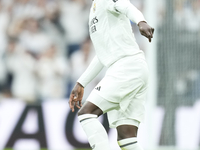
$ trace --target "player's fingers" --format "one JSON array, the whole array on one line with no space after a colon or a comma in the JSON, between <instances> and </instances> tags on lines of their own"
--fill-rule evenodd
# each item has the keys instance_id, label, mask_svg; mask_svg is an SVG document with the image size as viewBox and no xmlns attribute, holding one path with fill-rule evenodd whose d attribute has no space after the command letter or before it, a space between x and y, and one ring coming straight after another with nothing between
<instances>
[{"instance_id":1,"label":"player's fingers","mask_svg":"<svg viewBox=\"0 0 200 150\"><path fill-rule=\"evenodd\" d=\"M147 37L150 43L151 41L152 36L150 32L147 32L146 35L146 39Z\"/></svg>"},{"instance_id":2,"label":"player's fingers","mask_svg":"<svg viewBox=\"0 0 200 150\"><path fill-rule=\"evenodd\" d=\"M144 36L148 38L151 37L151 33L150 30L146 30L144 33Z\"/></svg>"},{"instance_id":3,"label":"player's fingers","mask_svg":"<svg viewBox=\"0 0 200 150\"><path fill-rule=\"evenodd\" d=\"M147 38L148 38L149 42L151 42L151 38L153 38L152 34L151 34L150 30L146 30L140 33Z\"/></svg>"},{"instance_id":4,"label":"player's fingers","mask_svg":"<svg viewBox=\"0 0 200 150\"><path fill-rule=\"evenodd\" d=\"M69 102L69 107L71 103L72 100L73 102L73 94L70 94L69 100L68 104Z\"/></svg>"},{"instance_id":5,"label":"player's fingers","mask_svg":"<svg viewBox=\"0 0 200 150\"><path fill-rule=\"evenodd\" d=\"M74 96L74 94L72 92L70 95L70 100L73 100Z\"/></svg>"},{"instance_id":6,"label":"player's fingers","mask_svg":"<svg viewBox=\"0 0 200 150\"><path fill-rule=\"evenodd\" d=\"M151 31L152 29L152 36L154 34L154 30L156 29L152 28Z\"/></svg>"},{"instance_id":7,"label":"player's fingers","mask_svg":"<svg viewBox=\"0 0 200 150\"><path fill-rule=\"evenodd\" d=\"M147 32L148 36L152 38L153 36L152 28L149 28Z\"/></svg>"},{"instance_id":8,"label":"player's fingers","mask_svg":"<svg viewBox=\"0 0 200 150\"><path fill-rule=\"evenodd\" d=\"M149 42L151 42L151 38L149 36L148 40L149 38Z\"/></svg>"},{"instance_id":9,"label":"player's fingers","mask_svg":"<svg viewBox=\"0 0 200 150\"><path fill-rule=\"evenodd\" d=\"M79 106L82 107L82 100L79 101Z\"/></svg>"},{"instance_id":10,"label":"player's fingers","mask_svg":"<svg viewBox=\"0 0 200 150\"><path fill-rule=\"evenodd\" d=\"M151 36L152 39L153 37L154 29L152 27L149 32L150 32Z\"/></svg>"},{"instance_id":11,"label":"player's fingers","mask_svg":"<svg viewBox=\"0 0 200 150\"><path fill-rule=\"evenodd\" d=\"M149 34L148 38L150 43L153 37L154 29L155 28L152 28L150 29L148 34Z\"/></svg>"},{"instance_id":12,"label":"player's fingers","mask_svg":"<svg viewBox=\"0 0 200 150\"><path fill-rule=\"evenodd\" d=\"M75 106L79 109L80 109L79 102L80 101L76 101L75 104Z\"/></svg>"},{"instance_id":13,"label":"player's fingers","mask_svg":"<svg viewBox=\"0 0 200 150\"><path fill-rule=\"evenodd\" d=\"M82 101L79 101L79 104L81 108L82 106Z\"/></svg>"},{"instance_id":14,"label":"player's fingers","mask_svg":"<svg viewBox=\"0 0 200 150\"><path fill-rule=\"evenodd\" d=\"M149 38L147 32L142 32L141 34L147 38Z\"/></svg>"},{"instance_id":15,"label":"player's fingers","mask_svg":"<svg viewBox=\"0 0 200 150\"><path fill-rule=\"evenodd\" d=\"M69 103L70 108L72 111L73 113L74 111L74 101L72 100L70 100Z\"/></svg>"}]
</instances>

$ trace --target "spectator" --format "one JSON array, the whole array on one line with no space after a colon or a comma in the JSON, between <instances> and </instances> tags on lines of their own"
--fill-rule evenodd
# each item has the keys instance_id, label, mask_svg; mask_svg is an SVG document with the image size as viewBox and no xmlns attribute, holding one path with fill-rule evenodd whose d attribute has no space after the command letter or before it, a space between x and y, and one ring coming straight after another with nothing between
<instances>
[{"instance_id":1,"label":"spectator","mask_svg":"<svg viewBox=\"0 0 200 150\"><path fill-rule=\"evenodd\" d=\"M0 59L1 57L2 56L5 49L6 49L7 43L7 39L6 35L7 36L6 34L7 28L9 24L10 18L9 7L4 5L0 0Z\"/></svg>"},{"instance_id":2,"label":"spectator","mask_svg":"<svg viewBox=\"0 0 200 150\"><path fill-rule=\"evenodd\" d=\"M27 0L14 0L13 3L14 7L13 11L13 15L14 19L18 19L34 17L36 19L40 19L44 17L45 13L45 4L44 0L37 1Z\"/></svg>"},{"instance_id":3,"label":"spectator","mask_svg":"<svg viewBox=\"0 0 200 150\"><path fill-rule=\"evenodd\" d=\"M9 24L10 16L8 8L0 1L0 91L2 91L5 84L6 78L6 70L3 59L4 51L6 49L7 45L7 39L6 32L8 24Z\"/></svg>"},{"instance_id":4,"label":"spectator","mask_svg":"<svg viewBox=\"0 0 200 150\"><path fill-rule=\"evenodd\" d=\"M40 57L38 62L37 63L37 74L39 79L38 82L38 86L39 94L42 100L51 99L60 99L64 97L65 96L66 88L65 89L66 79L69 72L69 68L65 59L63 56L57 55L58 49L53 45L47 49Z\"/></svg>"},{"instance_id":5,"label":"spectator","mask_svg":"<svg viewBox=\"0 0 200 150\"><path fill-rule=\"evenodd\" d=\"M26 23L26 30L23 31L19 37L20 42L25 49L29 51L29 52L34 54L36 57L51 45L51 41L50 40L47 36L47 35L42 32L39 27L39 24L37 20L33 18L29 18Z\"/></svg>"},{"instance_id":6,"label":"spectator","mask_svg":"<svg viewBox=\"0 0 200 150\"><path fill-rule=\"evenodd\" d=\"M178 0L175 1L174 10L174 20L176 24L176 26L180 29L184 29L186 25L185 18L184 19L185 14L184 5L184 1Z\"/></svg>"},{"instance_id":7,"label":"spectator","mask_svg":"<svg viewBox=\"0 0 200 150\"><path fill-rule=\"evenodd\" d=\"M186 9L185 16L186 24L187 24L186 28L187 30L195 33L195 32L199 32L200 30L200 1L198 0L192 0L191 2L191 6L190 4Z\"/></svg>"},{"instance_id":8,"label":"spectator","mask_svg":"<svg viewBox=\"0 0 200 150\"><path fill-rule=\"evenodd\" d=\"M174 20L176 24L178 29L185 30L195 33L199 32L200 28L200 2L199 0L195 0L185 1L177 0L175 1L174 14Z\"/></svg>"},{"instance_id":9,"label":"spectator","mask_svg":"<svg viewBox=\"0 0 200 150\"><path fill-rule=\"evenodd\" d=\"M66 42L65 44L64 36L65 32L61 24L59 19L60 17L60 11L58 7L58 2L50 2L52 3L48 3L48 5L46 7L46 14L43 20L41 20L40 25L41 23L41 27L46 35L52 40L50 41L54 41L54 42L60 51L60 53L65 54L65 48Z\"/></svg>"},{"instance_id":10,"label":"spectator","mask_svg":"<svg viewBox=\"0 0 200 150\"><path fill-rule=\"evenodd\" d=\"M85 6L87 6L84 0L70 0L66 1L61 1L60 4L62 14L61 15L61 22L65 30L66 34L66 40L68 45L67 48L68 52L67 55L69 56L75 51L79 49L80 49L80 44L84 41L88 34L88 30L87 25L88 17L87 17L89 13L88 11L89 9Z\"/></svg>"},{"instance_id":11,"label":"spectator","mask_svg":"<svg viewBox=\"0 0 200 150\"><path fill-rule=\"evenodd\" d=\"M11 88L12 94L15 98L18 98L23 100L26 102L35 102L37 98L36 91L36 80L34 72L35 72L35 65L36 61L29 52L20 47L17 43L12 41L12 42L9 43L6 53L5 60L8 72L13 75L13 80L11 84Z\"/></svg>"}]
</instances>

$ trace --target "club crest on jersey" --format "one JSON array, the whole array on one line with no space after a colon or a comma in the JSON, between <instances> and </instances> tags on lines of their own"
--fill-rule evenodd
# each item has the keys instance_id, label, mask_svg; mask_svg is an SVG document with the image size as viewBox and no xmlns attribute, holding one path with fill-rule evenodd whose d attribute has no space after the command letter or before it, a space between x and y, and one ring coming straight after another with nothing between
<instances>
[{"instance_id":1,"label":"club crest on jersey","mask_svg":"<svg viewBox=\"0 0 200 150\"><path fill-rule=\"evenodd\" d=\"M95 89L99 91L101 90L101 86L97 87Z\"/></svg>"},{"instance_id":2,"label":"club crest on jersey","mask_svg":"<svg viewBox=\"0 0 200 150\"><path fill-rule=\"evenodd\" d=\"M94 17L90 22L90 32L93 33L97 31L96 25L98 22L98 21L97 17Z\"/></svg>"},{"instance_id":3,"label":"club crest on jersey","mask_svg":"<svg viewBox=\"0 0 200 150\"><path fill-rule=\"evenodd\" d=\"M96 3L94 3L93 8L93 14L96 10Z\"/></svg>"}]
</instances>

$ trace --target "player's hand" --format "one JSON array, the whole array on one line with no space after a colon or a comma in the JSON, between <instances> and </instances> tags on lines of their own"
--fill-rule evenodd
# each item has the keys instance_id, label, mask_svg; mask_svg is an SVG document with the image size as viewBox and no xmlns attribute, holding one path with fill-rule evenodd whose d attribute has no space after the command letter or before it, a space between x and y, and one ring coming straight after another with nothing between
<instances>
[{"instance_id":1,"label":"player's hand","mask_svg":"<svg viewBox=\"0 0 200 150\"><path fill-rule=\"evenodd\" d=\"M82 105L82 99L84 91L84 87L79 83L77 82L72 91L70 95L69 104L69 106L72 111L73 112L74 112L74 108L75 106L80 109Z\"/></svg>"},{"instance_id":2,"label":"player's hand","mask_svg":"<svg viewBox=\"0 0 200 150\"><path fill-rule=\"evenodd\" d=\"M138 23L139 30L141 34L142 35L149 39L149 42L151 42L152 37L153 39L154 28L153 28L146 23L147 22L142 21Z\"/></svg>"}]
</instances>

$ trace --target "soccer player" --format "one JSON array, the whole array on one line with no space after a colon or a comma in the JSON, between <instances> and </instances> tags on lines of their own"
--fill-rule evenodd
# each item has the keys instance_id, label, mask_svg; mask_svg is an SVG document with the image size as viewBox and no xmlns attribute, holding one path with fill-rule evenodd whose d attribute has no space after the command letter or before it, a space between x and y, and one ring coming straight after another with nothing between
<instances>
[{"instance_id":1,"label":"soccer player","mask_svg":"<svg viewBox=\"0 0 200 150\"><path fill-rule=\"evenodd\" d=\"M110 127L117 129L118 137L118 144L122 150L142 150L137 141L137 132L139 124L144 120L145 112L144 102L147 89L148 73L148 68L145 59L144 53L139 48L135 40L131 27L130 20L138 25L140 32L143 36L147 37L150 43L153 36L154 29L148 25L144 17L140 11L127 0L93 0L89 18L89 29L91 38L95 49L96 55L86 70L78 80L71 93L69 101L69 105L73 113L74 111L74 107L80 108L78 114L78 118L88 138L90 146L95 150L111 150L110 148L107 134L104 128L97 118L102 114L107 113ZM93 90L87 99L82 107L82 100L84 89L90 81L94 79L97 75L105 66L107 71L104 77Z\"/></svg>"}]
</instances>

